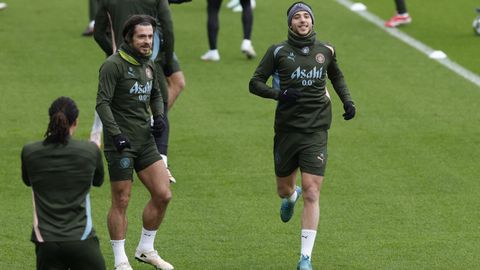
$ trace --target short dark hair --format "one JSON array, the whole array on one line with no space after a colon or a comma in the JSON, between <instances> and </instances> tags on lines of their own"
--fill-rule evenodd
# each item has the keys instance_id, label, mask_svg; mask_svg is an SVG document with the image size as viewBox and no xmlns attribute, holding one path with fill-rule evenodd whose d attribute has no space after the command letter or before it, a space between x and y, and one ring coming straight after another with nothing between
<instances>
[{"instance_id":1,"label":"short dark hair","mask_svg":"<svg viewBox=\"0 0 480 270\"><path fill-rule=\"evenodd\" d=\"M43 142L44 145L51 143L56 143L67 144L70 136L69 129L78 117L79 111L75 103L71 98L62 96L56 99L51 105L48 112L50 118L47 130L45 134L45 138Z\"/></svg>"},{"instance_id":2,"label":"short dark hair","mask_svg":"<svg viewBox=\"0 0 480 270\"><path fill-rule=\"evenodd\" d=\"M152 16L146 15L133 15L125 22L122 33L123 37L123 38L126 43L130 43L132 40L134 32L136 25L151 25L155 29L156 25L157 25L156 21Z\"/></svg>"}]
</instances>

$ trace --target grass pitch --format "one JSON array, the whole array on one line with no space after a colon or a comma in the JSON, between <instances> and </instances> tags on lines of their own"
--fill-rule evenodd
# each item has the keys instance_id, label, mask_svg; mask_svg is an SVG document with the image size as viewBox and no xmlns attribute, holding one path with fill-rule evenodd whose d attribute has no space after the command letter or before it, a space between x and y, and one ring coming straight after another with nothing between
<instances>
[{"instance_id":1,"label":"grass pitch","mask_svg":"<svg viewBox=\"0 0 480 270\"><path fill-rule=\"evenodd\" d=\"M358 116L352 121L343 121L340 101L334 96L334 121L330 132L328 168L321 198L322 215L313 257L313 269L479 269L479 198L478 165L480 134L480 116L474 103L480 98L480 89L332 1L311 1L316 19L315 27L319 38L336 45L339 62L358 108ZM204 63L198 59L207 49L205 0L172 7L176 34L176 50L187 80L187 87L170 113L171 131L169 161L178 183L172 186L174 196L156 242L160 254L180 269L294 269L298 260L301 202L292 220L284 225L279 219L280 200L276 197L272 157L274 102L248 94L248 82L259 60L247 61L240 52L241 34L240 16L223 7L220 17L219 49L222 59L220 63ZM92 39L79 36L87 23L87 3L83 1L38 1L14 0L0 15L0 92L0 146L2 150L0 161L0 269L35 269L34 247L29 241L32 220L31 191L20 180L20 149L25 143L42 138L48 121L47 110L52 100L61 95L73 96L80 109L80 124L76 138L88 138L92 121L98 69L104 57ZM434 48L444 50L453 60L478 73L478 38L473 35L469 23L473 16L474 0L444 1L424 0L407 2L415 23L401 29ZM269 46L286 38L286 10L291 1L257 0L254 25L253 44L261 57ZM106 224L106 215L110 202L108 178L104 187L92 189L92 202L94 223L108 268L113 270L113 260ZM152 269L134 261L133 255L141 229L141 210L149 195L136 178L128 213L129 223L126 248L134 269ZM365 0L369 9L386 20L393 12L393 2Z\"/></svg>"}]
</instances>

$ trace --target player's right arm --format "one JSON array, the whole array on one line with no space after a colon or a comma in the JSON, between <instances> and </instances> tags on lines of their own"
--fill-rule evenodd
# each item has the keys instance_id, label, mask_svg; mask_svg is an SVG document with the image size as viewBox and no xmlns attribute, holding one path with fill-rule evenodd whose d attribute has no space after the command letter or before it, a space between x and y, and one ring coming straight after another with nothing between
<instances>
[{"instance_id":1,"label":"player's right arm","mask_svg":"<svg viewBox=\"0 0 480 270\"><path fill-rule=\"evenodd\" d=\"M111 26L109 18L108 11L103 1L100 4L98 11L95 17L94 38L97 43L106 54L108 56L114 53L113 49L112 40L107 34L107 30L112 27Z\"/></svg>"},{"instance_id":2,"label":"player's right arm","mask_svg":"<svg viewBox=\"0 0 480 270\"><path fill-rule=\"evenodd\" d=\"M277 100L279 91L271 87L266 84L269 78L274 72L275 68L274 53L276 46L271 46L263 57L254 73L254 74L249 83L249 89L251 93L257 95L261 97L273 99Z\"/></svg>"},{"instance_id":3,"label":"player's right arm","mask_svg":"<svg viewBox=\"0 0 480 270\"><path fill-rule=\"evenodd\" d=\"M105 128L112 137L122 133L119 127L114 118L113 113L111 108L111 104L114 97L116 85L121 76L121 72L119 70L117 65L113 61L109 61L110 57L101 67L99 73L99 80L97 96L96 103L96 110Z\"/></svg>"},{"instance_id":4,"label":"player's right arm","mask_svg":"<svg viewBox=\"0 0 480 270\"><path fill-rule=\"evenodd\" d=\"M159 0L157 7L158 17L157 19L160 25L163 38L163 49L165 53L165 61L164 70L167 77L169 77L173 72L173 63L174 59L173 55L174 49L174 38L173 23L171 15L171 11L167 0Z\"/></svg>"}]
</instances>

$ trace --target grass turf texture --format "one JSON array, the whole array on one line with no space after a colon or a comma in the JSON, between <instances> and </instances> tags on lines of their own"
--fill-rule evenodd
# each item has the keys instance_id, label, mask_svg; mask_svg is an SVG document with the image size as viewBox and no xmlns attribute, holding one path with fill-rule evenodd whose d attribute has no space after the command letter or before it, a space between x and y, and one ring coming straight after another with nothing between
<instances>
[{"instance_id":1,"label":"grass turf texture","mask_svg":"<svg viewBox=\"0 0 480 270\"><path fill-rule=\"evenodd\" d=\"M322 216L313 256L314 269L479 269L480 263L476 257L480 250L478 231L480 202L477 163L479 154L480 117L473 102L480 98L480 89L332 1L311 2L314 10L319 39L329 41L336 46L340 63L358 108L358 116L347 123L341 119L341 105L334 94L334 119L329 142L329 163L322 193ZM222 59L220 63L203 63L198 58L207 50L205 1L194 2L172 7L175 21L176 49L189 85L170 112L171 132L169 160L178 184L172 186L174 196L156 242L160 254L178 269L294 269L298 259L301 200L292 220L285 225L278 216L280 202L275 193L272 155L274 102L248 94L248 81L260 58L248 62L240 52L241 32L240 16L223 8L220 15L221 25L218 45ZM21 182L19 155L23 144L41 138L47 126L47 109L53 99L66 94L76 100L81 112L77 138L88 138L93 114L98 69L104 57L92 39L79 36L87 23L87 3L82 1L37 1L15 0L0 15L1 58L0 73L1 156L0 161L0 269L35 269L34 247L29 241L32 220L31 193ZM474 71L479 39L474 36L468 23L473 17L473 0L440 3L430 0L407 3L415 22L404 30L433 48L444 50L455 61ZM291 1L258 0L255 16L253 44L261 57L270 44L286 39L286 10ZM108 268L113 270L113 260L106 224L106 216L110 202L108 177L103 187L92 189L92 206L94 223ZM149 195L136 178L128 212L129 224L126 248L134 269L152 269L133 260L133 254L140 234L142 209ZM393 14L393 2L364 1L372 11L384 19ZM461 19L467 22L459 31L446 31L434 36L433 31L441 31L442 27L427 27L428 24L457 24ZM455 10L467 6L466 13ZM438 15L449 12L449 17Z\"/></svg>"}]
</instances>

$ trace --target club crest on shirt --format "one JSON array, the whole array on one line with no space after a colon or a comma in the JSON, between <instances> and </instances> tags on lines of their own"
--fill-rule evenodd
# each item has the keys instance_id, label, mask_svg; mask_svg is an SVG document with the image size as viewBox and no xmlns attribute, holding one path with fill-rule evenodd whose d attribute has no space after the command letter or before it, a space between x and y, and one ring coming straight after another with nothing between
<instances>
[{"instance_id":1,"label":"club crest on shirt","mask_svg":"<svg viewBox=\"0 0 480 270\"><path fill-rule=\"evenodd\" d=\"M149 67L147 67L145 71L147 79L151 80L152 78L153 80L153 73L151 68Z\"/></svg>"},{"instance_id":2,"label":"club crest on shirt","mask_svg":"<svg viewBox=\"0 0 480 270\"><path fill-rule=\"evenodd\" d=\"M303 52L301 53L308 54L310 50L310 48L306 46L307 47L304 47L300 50Z\"/></svg>"},{"instance_id":3,"label":"club crest on shirt","mask_svg":"<svg viewBox=\"0 0 480 270\"><path fill-rule=\"evenodd\" d=\"M325 57L322 53L318 53L315 57L315 59L319 64L323 64L325 61Z\"/></svg>"}]
</instances>

